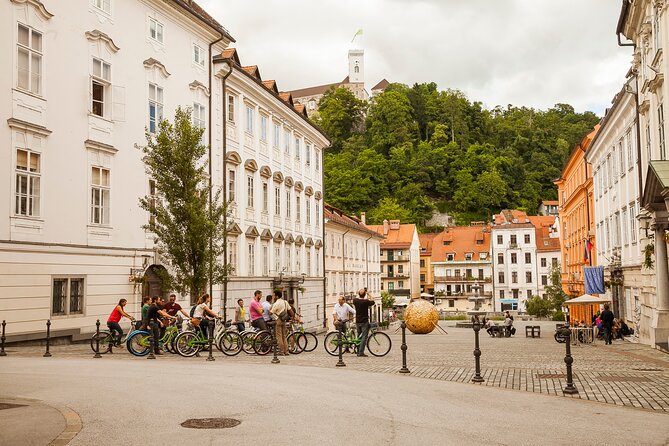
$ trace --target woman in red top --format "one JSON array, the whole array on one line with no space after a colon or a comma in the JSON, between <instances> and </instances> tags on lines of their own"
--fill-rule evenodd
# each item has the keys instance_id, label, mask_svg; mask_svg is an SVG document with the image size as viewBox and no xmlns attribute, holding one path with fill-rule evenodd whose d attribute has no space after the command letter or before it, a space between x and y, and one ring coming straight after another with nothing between
<instances>
[{"instance_id":1,"label":"woman in red top","mask_svg":"<svg viewBox=\"0 0 669 446\"><path fill-rule=\"evenodd\" d=\"M124 311L123 307L127 304L127 299L120 299L117 306L113 310L110 315L107 322L107 326L110 330L111 334L118 333L116 340L116 346L120 346L121 339L124 333L119 323L123 316L133 321L135 320L134 318Z\"/></svg>"}]
</instances>

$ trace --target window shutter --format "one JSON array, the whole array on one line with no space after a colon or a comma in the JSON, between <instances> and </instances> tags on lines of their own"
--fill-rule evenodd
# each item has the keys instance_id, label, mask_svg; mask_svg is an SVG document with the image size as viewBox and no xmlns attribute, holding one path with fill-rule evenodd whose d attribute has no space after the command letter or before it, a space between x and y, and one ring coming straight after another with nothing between
<instances>
[{"instance_id":1,"label":"window shutter","mask_svg":"<svg viewBox=\"0 0 669 446\"><path fill-rule=\"evenodd\" d=\"M112 118L114 121L125 122L125 87L119 86L113 86L113 90L112 97L113 103Z\"/></svg>"},{"instance_id":2,"label":"window shutter","mask_svg":"<svg viewBox=\"0 0 669 446\"><path fill-rule=\"evenodd\" d=\"M90 114L92 113L92 107L93 95L92 86L93 76L89 75L89 80L88 84L89 88L89 98L87 107L89 115Z\"/></svg>"}]
</instances>

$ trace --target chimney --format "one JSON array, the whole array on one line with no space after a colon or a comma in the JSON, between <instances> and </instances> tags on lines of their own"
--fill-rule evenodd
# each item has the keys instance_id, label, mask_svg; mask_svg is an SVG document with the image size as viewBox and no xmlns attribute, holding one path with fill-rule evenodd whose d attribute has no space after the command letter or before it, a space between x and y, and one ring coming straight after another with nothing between
<instances>
[{"instance_id":1,"label":"chimney","mask_svg":"<svg viewBox=\"0 0 669 446\"><path fill-rule=\"evenodd\" d=\"M363 225L367 224L366 223L366 212L361 212L360 215L360 219Z\"/></svg>"},{"instance_id":2,"label":"chimney","mask_svg":"<svg viewBox=\"0 0 669 446\"><path fill-rule=\"evenodd\" d=\"M383 220L383 235L386 236L387 236L390 228L388 220Z\"/></svg>"},{"instance_id":3,"label":"chimney","mask_svg":"<svg viewBox=\"0 0 669 446\"><path fill-rule=\"evenodd\" d=\"M400 220L390 220L390 229L395 230L399 230L400 228Z\"/></svg>"}]
</instances>

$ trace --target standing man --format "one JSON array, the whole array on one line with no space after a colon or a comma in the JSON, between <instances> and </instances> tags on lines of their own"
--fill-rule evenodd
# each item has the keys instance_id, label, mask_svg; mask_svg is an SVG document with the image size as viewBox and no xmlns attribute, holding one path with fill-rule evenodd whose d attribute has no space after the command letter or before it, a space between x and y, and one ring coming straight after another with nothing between
<instances>
[{"instance_id":1,"label":"standing man","mask_svg":"<svg viewBox=\"0 0 669 446\"><path fill-rule=\"evenodd\" d=\"M251 326L259 330L265 330L267 329L265 321L263 315L264 310L263 305L260 301L262 297L262 291L256 290L253 298L249 306L249 310L251 322Z\"/></svg>"},{"instance_id":2,"label":"standing man","mask_svg":"<svg viewBox=\"0 0 669 446\"><path fill-rule=\"evenodd\" d=\"M338 300L338 303L334 305L333 312L333 321L335 329L344 332L347 327L347 323L352 317L355 313L355 310L347 303L345 303L345 299L343 295L341 295Z\"/></svg>"},{"instance_id":3,"label":"standing man","mask_svg":"<svg viewBox=\"0 0 669 446\"><path fill-rule=\"evenodd\" d=\"M180 311L186 319L190 318L189 314L176 302L176 294L172 293L169 298L169 302L165 304L163 308L168 315L172 316L176 316Z\"/></svg>"},{"instance_id":4,"label":"standing man","mask_svg":"<svg viewBox=\"0 0 669 446\"><path fill-rule=\"evenodd\" d=\"M237 299L238 306L235 312L235 320L232 322L237 325L239 333L242 333L245 329L246 314L246 310L243 305L243 299Z\"/></svg>"},{"instance_id":5,"label":"standing man","mask_svg":"<svg viewBox=\"0 0 669 446\"><path fill-rule=\"evenodd\" d=\"M369 321L369 309L375 304L372 296L367 294L366 289L360 289L358 292L358 297L354 298L353 303L355 308L356 322L356 329L361 339L358 351L357 356L362 357L367 357L365 350L367 340L370 326Z\"/></svg>"},{"instance_id":6,"label":"standing man","mask_svg":"<svg viewBox=\"0 0 669 446\"><path fill-rule=\"evenodd\" d=\"M285 322L287 321L290 316L290 309L289 305L282 297L282 290L274 290L274 302L271 307L270 312L275 321L275 336L279 351L284 356L288 354L288 348L286 340Z\"/></svg>"},{"instance_id":7,"label":"standing man","mask_svg":"<svg viewBox=\"0 0 669 446\"><path fill-rule=\"evenodd\" d=\"M272 319L272 318L270 314L270 310L273 302L273 296L270 294L266 296L266 300L262 303L263 311L263 318L265 322L266 326Z\"/></svg>"},{"instance_id":8,"label":"standing man","mask_svg":"<svg viewBox=\"0 0 669 446\"><path fill-rule=\"evenodd\" d=\"M610 308L609 304L604 304L604 311L601 312L600 317L602 324L602 328L604 332L604 337L606 345L612 344L612 330L614 319L614 315Z\"/></svg>"}]
</instances>

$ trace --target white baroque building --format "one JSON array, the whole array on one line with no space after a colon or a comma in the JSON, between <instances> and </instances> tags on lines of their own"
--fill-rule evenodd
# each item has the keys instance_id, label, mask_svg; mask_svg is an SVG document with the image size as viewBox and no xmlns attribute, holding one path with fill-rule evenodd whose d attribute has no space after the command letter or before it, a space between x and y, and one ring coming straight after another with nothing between
<instances>
[{"instance_id":1,"label":"white baroque building","mask_svg":"<svg viewBox=\"0 0 669 446\"><path fill-rule=\"evenodd\" d=\"M7 64L0 77L0 109L2 113L0 163L3 167L0 197L6 211L0 214L0 319L8 320L8 334L19 340L43 336L45 320L51 319L54 336L72 336L93 331L98 318L103 322L120 297L130 300L129 312L137 314L142 294L166 294L154 272L162 263L154 248L154 236L141 228L149 216L138 207L138 198L155 193L155 186L146 173L137 144L145 144L144 129L155 132L159 118L171 118L177 106L193 108L193 122L205 128L204 138L211 147L211 172L213 185L225 188L233 202L227 260L234 266L234 276L226 286L229 309L238 297L249 299L256 288L268 293L280 286L297 300L307 326L318 326L317 305L324 305L322 177L322 150L329 144L324 135L307 121L303 107L293 105L290 95L280 93L274 81L262 81L257 67L242 67L226 30L194 2L178 0L90 0L86 2L23 0L7 0L0 3L4 40L0 56ZM217 285L213 296L215 309L219 311L225 290ZM232 67L224 94L224 61ZM130 275L145 276L144 284L129 283Z\"/></svg>"},{"instance_id":2,"label":"white baroque building","mask_svg":"<svg viewBox=\"0 0 669 446\"><path fill-rule=\"evenodd\" d=\"M631 326L639 327L639 308L643 291L644 273L641 267L642 257L637 220L641 191L637 138L637 123L635 97L629 83L624 88L616 95L610 108L601 122L599 130L586 151L586 159L593 167L594 203L596 222L597 257L598 264L605 267L605 278L611 282L611 286L606 289L606 295L612 299L615 316L625 318ZM634 79L629 79L633 86Z\"/></svg>"}]
</instances>

